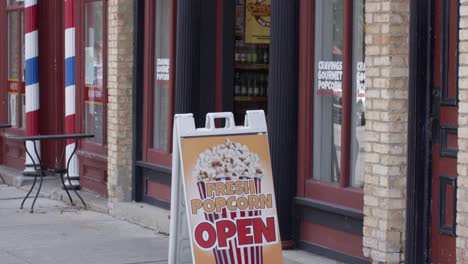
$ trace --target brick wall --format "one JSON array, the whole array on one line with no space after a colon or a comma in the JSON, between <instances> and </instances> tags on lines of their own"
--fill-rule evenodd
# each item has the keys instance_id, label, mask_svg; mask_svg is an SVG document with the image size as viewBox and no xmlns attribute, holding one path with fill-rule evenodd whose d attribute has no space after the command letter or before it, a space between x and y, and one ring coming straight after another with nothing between
<instances>
[{"instance_id":1,"label":"brick wall","mask_svg":"<svg viewBox=\"0 0 468 264\"><path fill-rule=\"evenodd\" d=\"M115 201L131 201L132 185L132 155L133 151L132 144L132 96L133 66L133 13L134 0L108 0L108 92L109 96L108 111L108 193L110 202Z\"/></svg>"},{"instance_id":2,"label":"brick wall","mask_svg":"<svg viewBox=\"0 0 468 264\"><path fill-rule=\"evenodd\" d=\"M459 78L458 82L459 90L459 113L458 146L459 150L458 155L458 177L457 181L458 185L457 196L457 224L456 228L457 238L456 244L457 250L457 263L468 263L468 235L468 0L460 0L460 10L459 53Z\"/></svg>"},{"instance_id":3,"label":"brick wall","mask_svg":"<svg viewBox=\"0 0 468 264\"><path fill-rule=\"evenodd\" d=\"M364 146L366 159L365 163L363 249L363 253L375 263L400 263L404 261L405 211L406 203L405 191L406 187L407 127L408 78L409 70L408 56L409 52L409 0L367 0L365 7L366 36L365 40L366 84L366 125Z\"/></svg>"}]
</instances>

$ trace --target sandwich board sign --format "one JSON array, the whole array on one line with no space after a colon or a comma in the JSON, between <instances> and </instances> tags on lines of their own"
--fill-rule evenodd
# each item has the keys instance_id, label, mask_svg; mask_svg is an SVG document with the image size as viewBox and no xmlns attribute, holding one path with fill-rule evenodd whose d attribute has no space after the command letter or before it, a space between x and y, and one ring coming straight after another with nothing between
<instances>
[{"instance_id":1,"label":"sandwich board sign","mask_svg":"<svg viewBox=\"0 0 468 264\"><path fill-rule=\"evenodd\" d=\"M263 110L247 111L245 125L236 127L232 113L207 113L205 128L196 129L193 114L177 114L174 119L173 140L172 181L169 259L170 264L190 263L217 264L242 264L283 263L281 243L278 223L265 116ZM225 128L215 128L215 119L225 119Z\"/></svg>"}]
</instances>

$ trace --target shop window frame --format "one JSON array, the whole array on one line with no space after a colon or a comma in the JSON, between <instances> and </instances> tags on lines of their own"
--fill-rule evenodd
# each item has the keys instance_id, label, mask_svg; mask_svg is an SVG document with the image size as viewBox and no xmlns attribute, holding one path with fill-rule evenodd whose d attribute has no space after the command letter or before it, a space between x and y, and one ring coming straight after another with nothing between
<instances>
[{"instance_id":1,"label":"shop window frame","mask_svg":"<svg viewBox=\"0 0 468 264\"><path fill-rule=\"evenodd\" d=\"M145 0L144 33L144 51L143 110L142 153L142 161L158 165L166 168L170 168L172 163L172 133L174 109L175 83L175 64L176 42L176 0L171 0L170 38L171 38L170 48L169 89L169 111L168 116L167 149L160 149L152 148L153 144L154 114L154 95L155 45L157 45L155 38L156 33L155 30L156 4L154 0Z\"/></svg>"},{"instance_id":2,"label":"shop window frame","mask_svg":"<svg viewBox=\"0 0 468 264\"><path fill-rule=\"evenodd\" d=\"M0 101L3 105L0 112L0 119L3 123L7 123L8 121L9 110L8 86L9 79L7 71L8 66L8 40L9 42L8 34L4 34L0 39L3 43L4 46L3 51L4 59L0 62L0 69L5 69L0 75L0 79L3 84L0 96ZM23 68L24 58L22 52L24 44L21 34L17 35L19 45L18 49L20 53L18 57L18 80L22 80L22 84L20 88L20 102L17 106L16 112L19 113L17 120L18 127L7 128L8 132L17 135L25 135L25 124L22 123L27 120L22 120L23 111L22 106L22 99L25 98L25 93L23 93L23 86L25 86L24 74ZM5 10L3 19L0 15L1 22L3 21L2 25L5 33L9 32L8 18L8 14L14 12L18 12L18 24L20 34L21 32L21 21L25 17L24 8L24 2L15 2L11 4L7 1L2 1L2 9ZM25 33L23 30L23 36Z\"/></svg>"},{"instance_id":3,"label":"shop window frame","mask_svg":"<svg viewBox=\"0 0 468 264\"><path fill-rule=\"evenodd\" d=\"M108 5L108 0L85 0L83 1L75 1L75 44L76 76L75 80L76 98L75 97L76 107L77 132L85 133L86 129L84 111L86 110L84 97L85 93L85 52L84 52L86 45L86 23L85 19L86 17L86 4L94 2L102 1L102 47L103 81L102 85L103 89L103 117L102 121L103 125L102 131L103 135L103 140L102 145L89 140L84 140L79 143L80 152L84 151L97 154L106 157L107 155L107 131L108 125L107 121L108 93L108 26L108 13L107 9Z\"/></svg>"},{"instance_id":4,"label":"shop window frame","mask_svg":"<svg viewBox=\"0 0 468 264\"><path fill-rule=\"evenodd\" d=\"M352 127L351 118L353 97L352 92L352 77L353 9L353 0L343 0L343 50L342 99L341 164L341 170L339 183L324 182L313 178L313 137L314 129L313 124L314 112L314 70L315 20L315 1L301 0L300 16L299 87L299 119L298 135L299 139L298 154L298 175L297 196L308 198L359 210L363 210L363 189L350 186L351 174L350 162L351 154L351 131Z\"/></svg>"}]
</instances>

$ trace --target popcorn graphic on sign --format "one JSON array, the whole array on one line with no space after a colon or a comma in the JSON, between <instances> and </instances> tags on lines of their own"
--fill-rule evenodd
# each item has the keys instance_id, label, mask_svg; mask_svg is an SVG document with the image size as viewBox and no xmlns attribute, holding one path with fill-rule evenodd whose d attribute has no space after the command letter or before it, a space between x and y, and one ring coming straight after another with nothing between
<instances>
[{"instance_id":1,"label":"popcorn graphic on sign","mask_svg":"<svg viewBox=\"0 0 468 264\"><path fill-rule=\"evenodd\" d=\"M228 178L235 181L241 177L254 178L263 178L263 172L260 160L257 154L250 152L247 146L243 146L236 142L231 142L230 140L226 139L225 143L219 145L207 150L201 154L197 162L193 175L194 178L199 181L213 181L219 179Z\"/></svg>"}]
</instances>

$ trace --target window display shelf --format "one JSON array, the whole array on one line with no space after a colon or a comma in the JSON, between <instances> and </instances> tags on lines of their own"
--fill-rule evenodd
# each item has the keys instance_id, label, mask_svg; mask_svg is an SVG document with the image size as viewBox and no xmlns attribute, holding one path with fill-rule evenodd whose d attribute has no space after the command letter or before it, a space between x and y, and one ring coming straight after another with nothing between
<instances>
[{"instance_id":1,"label":"window display shelf","mask_svg":"<svg viewBox=\"0 0 468 264\"><path fill-rule=\"evenodd\" d=\"M236 69L249 70L268 70L269 68L269 64L256 64L240 63L236 63L235 66Z\"/></svg>"},{"instance_id":2,"label":"window display shelf","mask_svg":"<svg viewBox=\"0 0 468 264\"><path fill-rule=\"evenodd\" d=\"M236 101L246 102L250 101L255 102L266 102L268 101L268 97L264 96L235 96L234 99Z\"/></svg>"}]
</instances>

